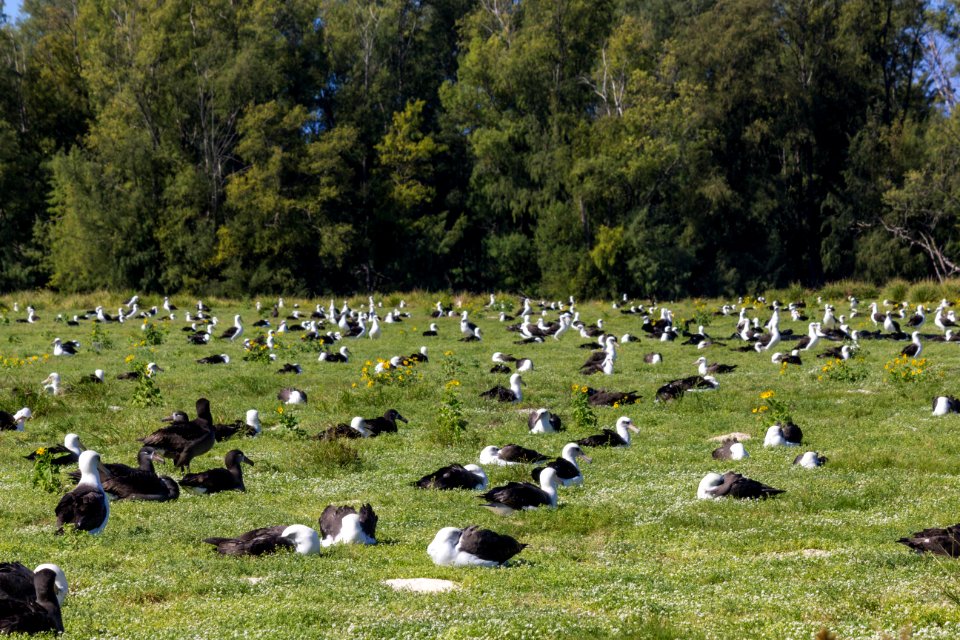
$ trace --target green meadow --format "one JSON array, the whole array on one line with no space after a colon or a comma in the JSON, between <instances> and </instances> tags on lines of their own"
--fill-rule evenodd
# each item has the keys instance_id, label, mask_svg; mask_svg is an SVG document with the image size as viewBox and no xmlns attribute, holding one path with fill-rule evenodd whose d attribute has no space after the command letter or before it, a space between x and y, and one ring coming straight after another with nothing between
<instances>
[{"instance_id":1,"label":"green meadow","mask_svg":"<svg viewBox=\"0 0 960 640\"><path fill-rule=\"evenodd\" d=\"M780 367L763 354L733 352L735 316L712 315L726 300L687 300L662 304L727 346L696 347L652 340L640 330L641 315L624 315L608 301L578 303L582 321L604 320L610 332L640 337L620 347L614 375L584 377L577 372L588 352L573 329L559 341L517 346L485 295L379 294L381 318L403 298L412 317L383 327L381 339L344 340L352 355L349 364L318 363L318 350L290 332L277 338L276 362L245 359L243 345L214 339L206 346L189 345L180 327L195 298L175 297L176 321L150 320L160 344L146 343L141 321L73 327L54 321L102 305L115 314L121 295L57 296L46 292L5 295L0 337L0 408L12 412L29 405L35 414L23 432L0 432L0 559L61 565L72 590L62 609L67 638L773 638L960 638L960 570L954 560L916 555L895 540L916 530L960 522L960 416L931 417L932 396L957 392L960 346L925 340L921 359L906 376L885 369L906 343L864 339L854 361L832 367L814 355L839 343L823 342L797 366ZM232 422L258 408L265 431L258 437L225 441L192 463L193 472L222 465L225 452L238 447L257 464L244 468L247 491L206 496L189 494L167 503L114 502L104 533L54 536L57 493L33 486L33 465L22 457L73 432L107 461L134 464L139 438L152 433L175 408L193 414L197 397L207 397L217 422ZM517 443L556 457L565 443L596 432L573 420L574 384L642 393L637 405L595 409L599 427L611 427L619 415L628 415L641 430L628 449L593 449L582 487L560 488L559 507L499 517L483 508L473 492L419 491L410 483L445 464L475 462L483 445ZM325 505L371 503L379 516L376 547L334 546L312 557L286 553L254 558L221 557L200 540L269 525L301 523L315 527ZM446 568L433 565L425 549L440 527L472 524L513 536L529 546L505 568ZM733 469L786 492L767 501L696 500L697 485L706 472ZM654 391L666 381L695 374L698 356L737 366L713 392L690 393L675 403L654 403ZM376 417L392 407L409 419L396 434L330 444L311 436L355 416ZM478 397L507 376L488 373L495 350L533 359L521 403L499 404ZM802 448L763 449L761 440L771 421L771 398L805 433ZM249 339L259 334L254 300L205 299L224 330L239 312ZM371 376L377 360L414 353L426 344L430 360L381 382ZM429 318L437 299L466 310L485 336L480 343L460 343L459 317ZM438 594L395 592L384 580L419 577L452 580L460 589ZM165 369L153 379L160 395L151 407L136 383L115 376L149 360ZM750 457L740 462L712 460L713 436L744 432ZM529 435L526 414L540 406L562 416L565 433ZM812 321L823 315L815 292L768 292L767 301L805 298ZM305 390L310 402L278 412L277 392L286 385ZM806 470L790 464L798 452L816 449L830 459L822 469ZM486 467L492 485L530 478L524 468ZM940 289L903 287L898 299L936 304ZM468 425L457 431L439 417L456 398ZM887 292L862 298L851 328L872 329L867 305ZM56 370L68 389L56 398L42 393L41 381ZM80 340L79 355L52 357L53 338ZM298 303L305 315L328 300L285 299L286 314ZM819 293L849 315L842 286ZM227 365L199 365L194 360L221 352L232 357ZM783 313L780 326L803 336L807 326ZM15 323L32 301L41 320L34 324ZM107 373L102 386L78 383L99 367ZM302 364L302 376L276 374L284 362ZM518 298L499 295L504 310L517 312ZM662 352L664 363L647 366L642 356ZM432 321L439 325L439 337L421 337ZM757 303L751 313L765 322L770 312ZM353 297L350 306L366 309L366 297ZM938 334L930 315L922 333ZM157 472L180 478L168 463ZM265 317L275 299L263 299Z\"/></svg>"}]
</instances>

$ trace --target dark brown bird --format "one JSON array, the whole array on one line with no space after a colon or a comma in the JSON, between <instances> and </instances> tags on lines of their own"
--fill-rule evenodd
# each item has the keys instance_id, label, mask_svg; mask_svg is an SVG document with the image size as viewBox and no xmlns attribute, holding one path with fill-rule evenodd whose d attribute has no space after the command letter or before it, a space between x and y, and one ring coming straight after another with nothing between
<instances>
[{"instance_id":1,"label":"dark brown bird","mask_svg":"<svg viewBox=\"0 0 960 640\"><path fill-rule=\"evenodd\" d=\"M216 441L216 435L210 421L199 416L210 415L209 401L201 397L196 403L198 417L191 422L184 411L178 411L163 420L173 422L171 426L159 429L147 437L140 439L145 445L152 446L165 457L173 459L176 467L180 469L188 468L192 459L209 451Z\"/></svg>"},{"instance_id":2,"label":"dark brown bird","mask_svg":"<svg viewBox=\"0 0 960 640\"><path fill-rule=\"evenodd\" d=\"M944 528L929 528L912 534L896 541L920 553L926 552L953 557L960 557L960 524L955 524Z\"/></svg>"},{"instance_id":3,"label":"dark brown bird","mask_svg":"<svg viewBox=\"0 0 960 640\"><path fill-rule=\"evenodd\" d=\"M185 475L180 481L180 485L196 493L209 494L232 490L245 491L241 463L253 465L253 461L248 458L239 450L234 449L228 452L225 457L225 468L217 468L197 473Z\"/></svg>"}]
</instances>

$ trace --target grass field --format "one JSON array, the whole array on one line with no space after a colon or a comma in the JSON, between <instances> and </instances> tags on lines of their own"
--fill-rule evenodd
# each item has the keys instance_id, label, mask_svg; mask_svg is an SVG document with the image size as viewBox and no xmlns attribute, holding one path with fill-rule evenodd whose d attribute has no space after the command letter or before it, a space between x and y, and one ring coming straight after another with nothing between
<instances>
[{"instance_id":1,"label":"grass field","mask_svg":"<svg viewBox=\"0 0 960 640\"><path fill-rule=\"evenodd\" d=\"M839 638L960 638L960 571L953 560L915 555L895 540L911 531L960 522L960 416L930 417L932 395L957 391L960 346L926 341L924 372L908 383L893 383L883 367L904 345L889 341L867 341L847 373L825 375L813 354L784 372L766 354L738 353L717 345L707 350L646 339L622 345L614 375L585 378L576 373L586 354L572 330L561 340L519 347L479 296L461 299L484 334L483 343L460 343L458 318L439 319L440 338L423 338L436 297L425 294L406 296L412 319L383 327L382 339L349 341L353 359L346 365L324 364L292 334L281 339L277 363L243 361L243 346L215 340L202 348L186 344L179 317L194 300L178 297L178 321L156 324L165 333L162 345L143 345L139 321L101 326L96 350L90 321L74 328L52 321L100 305L116 310L120 296L63 297L43 293L4 297L7 307L37 303L38 324L0 324L0 408L10 411L53 370L74 388L60 397L31 397L35 417L22 433L0 432L0 559L59 563L72 586L63 610L66 638L595 638L811 638L827 629ZM175 408L193 413L197 397L209 397L217 421L239 420L250 407L259 409L266 429L261 437L220 443L192 464L195 471L221 465L226 450L240 447L257 465L244 469L247 492L183 497L167 504L114 502L105 532L54 537L56 495L31 486L32 466L21 456L72 431L106 460L133 463L140 438ZM473 463L483 445L513 442L557 456L565 443L589 434L572 420L573 386L577 383L644 394L638 405L596 410L601 427L626 414L642 429L628 450L592 450L584 487L560 489L560 507L501 518L489 513L470 492L427 492L409 486L422 475L450 462ZM377 547L332 547L315 556L218 557L201 538L232 535L266 525L301 523L314 526L324 505L372 503L380 518ZM434 567L425 550L439 528L471 523L511 535L530 545L505 569ZM308 405L289 409L308 436L357 415L372 417L394 407L410 420L395 434L333 447L278 427L276 391L291 384L309 393ZM769 415L753 413L766 389L789 410L804 432L804 447L829 456L826 467L809 471L790 465L798 450L761 448ZM705 473L732 469L787 492L762 502L697 501L695 488ZM720 389L664 405L653 402L655 388L668 380L697 373L693 361L701 354L739 369L720 378ZM490 403L477 395L507 377L488 373L494 350L533 358L535 370L525 375L525 399L516 405ZM361 375L366 362L414 351L427 344L431 358L401 384L368 386ZM137 408L132 401L137 383L115 380L129 359L159 362L160 405ZM711 458L712 436L735 431L751 433L749 460L724 464ZM607 302L580 305L583 320L605 319L611 332L640 334L640 316L621 314ZM454 378L468 425L460 436L438 426L437 415L446 384ZM383 580L414 577L449 578L462 588L447 594L395 593ZM255 335L253 302L205 299L226 328L236 312L245 320L247 338ZM529 435L525 414L543 405L564 418L565 434ZM678 319L710 314L723 300L669 304ZM81 340L79 356L46 359L53 337ZM486 468L492 484L524 478L529 469ZM712 337L726 339L736 319L707 316ZM75 381L99 367L106 370L107 384L82 388ZM225 351L233 358L227 366L198 366L196 358ZM304 365L300 377L274 373L283 361ZM645 366L642 354L661 351L665 363ZM853 328L867 328L865 299ZM806 332L786 315L780 327ZM390 294L381 315L401 298ZM836 297L838 313L848 312L847 302ZM316 301L298 301L308 313Z\"/></svg>"}]
</instances>

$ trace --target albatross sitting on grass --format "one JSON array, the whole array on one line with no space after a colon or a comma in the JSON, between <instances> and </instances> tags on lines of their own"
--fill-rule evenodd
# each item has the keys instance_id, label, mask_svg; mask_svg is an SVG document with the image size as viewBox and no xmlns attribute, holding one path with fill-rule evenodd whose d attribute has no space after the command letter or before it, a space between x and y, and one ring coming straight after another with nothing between
<instances>
[{"instance_id":1,"label":"albatross sitting on grass","mask_svg":"<svg viewBox=\"0 0 960 640\"><path fill-rule=\"evenodd\" d=\"M555 469L547 467L540 474L540 486L538 487L530 483L523 483L511 482L506 485L494 487L479 497L488 501L483 506L500 515L508 515L520 510L536 509L542 506L553 508L557 507L557 473Z\"/></svg>"},{"instance_id":2,"label":"albatross sitting on grass","mask_svg":"<svg viewBox=\"0 0 960 640\"><path fill-rule=\"evenodd\" d=\"M326 547L337 543L348 544L360 544L371 545L376 544L375 536L378 517L370 504L364 504L358 511L350 506L342 506L328 505L323 511L319 520L320 526L320 531L323 536L321 546Z\"/></svg>"},{"instance_id":3,"label":"albatross sitting on grass","mask_svg":"<svg viewBox=\"0 0 960 640\"><path fill-rule=\"evenodd\" d=\"M454 527L445 527L440 530L427 548L428 554L434 563L440 566L475 566L494 567L503 565L527 546L512 537L474 526L470 526L461 530Z\"/></svg>"},{"instance_id":4,"label":"albatross sitting on grass","mask_svg":"<svg viewBox=\"0 0 960 640\"><path fill-rule=\"evenodd\" d=\"M261 555L274 552L284 548L292 548L296 553L304 555L315 554L320 551L321 546L318 534L315 530L304 525L282 525L255 529L234 538L213 537L204 539L203 542L214 545L217 552L224 555Z\"/></svg>"},{"instance_id":5,"label":"albatross sitting on grass","mask_svg":"<svg viewBox=\"0 0 960 640\"><path fill-rule=\"evenodd\" d=\"M498 385L479 395L479 396L501 402L517 402L521 401L523 396L521 386L525 384L522 379L519 373L513 373L510 378L510 388L508 389Z\"/></svg>"}]
</instances>

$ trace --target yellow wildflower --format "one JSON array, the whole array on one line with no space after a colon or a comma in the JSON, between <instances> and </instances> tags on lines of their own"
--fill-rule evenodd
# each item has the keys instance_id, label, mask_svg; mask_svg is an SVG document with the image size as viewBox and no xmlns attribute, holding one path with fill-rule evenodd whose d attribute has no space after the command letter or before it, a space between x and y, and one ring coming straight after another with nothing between
<instances>
[{"instance_id":1,"label":"yellow wildflower","mask_svg":"<svg viewBox=\"0 0 960 640\"><path fill-rule=\"evenodd\" d=\"M770 390L769 390L762 392L759 397L765 400L770 398L774 396L774 391Z\"/></svg>"},{"instance_id":2,"label":"yellow wildflower","mask_svg":"<svg viewBox=\"0 0 960 640\"><path fill-rule=\"evenodd\" d=\"M129 355L124 358L125 363L129 363L133 361L135 356L132 354Z\"/></svg>"},{"instance_id":3,"label":"yellow wildflower","mask_svg":"<svg viewBox=\"0 0 960 640\"><path fill-rule=\"evenodd\" d=\"M283 406L278 406L276 412L281 415L284 413L284 410Z\"/></svg>"},{"instance_id":4,"label":"yellow wildflower","mask_svg":"<svg viewBox=\"0 0 960 640\"><path fill-rule=\"evenodd\" d=\"M46 447L41 447L36 450L36 455L41 456L45 455L47 451Z\"/></svg>"}]
</instances>

